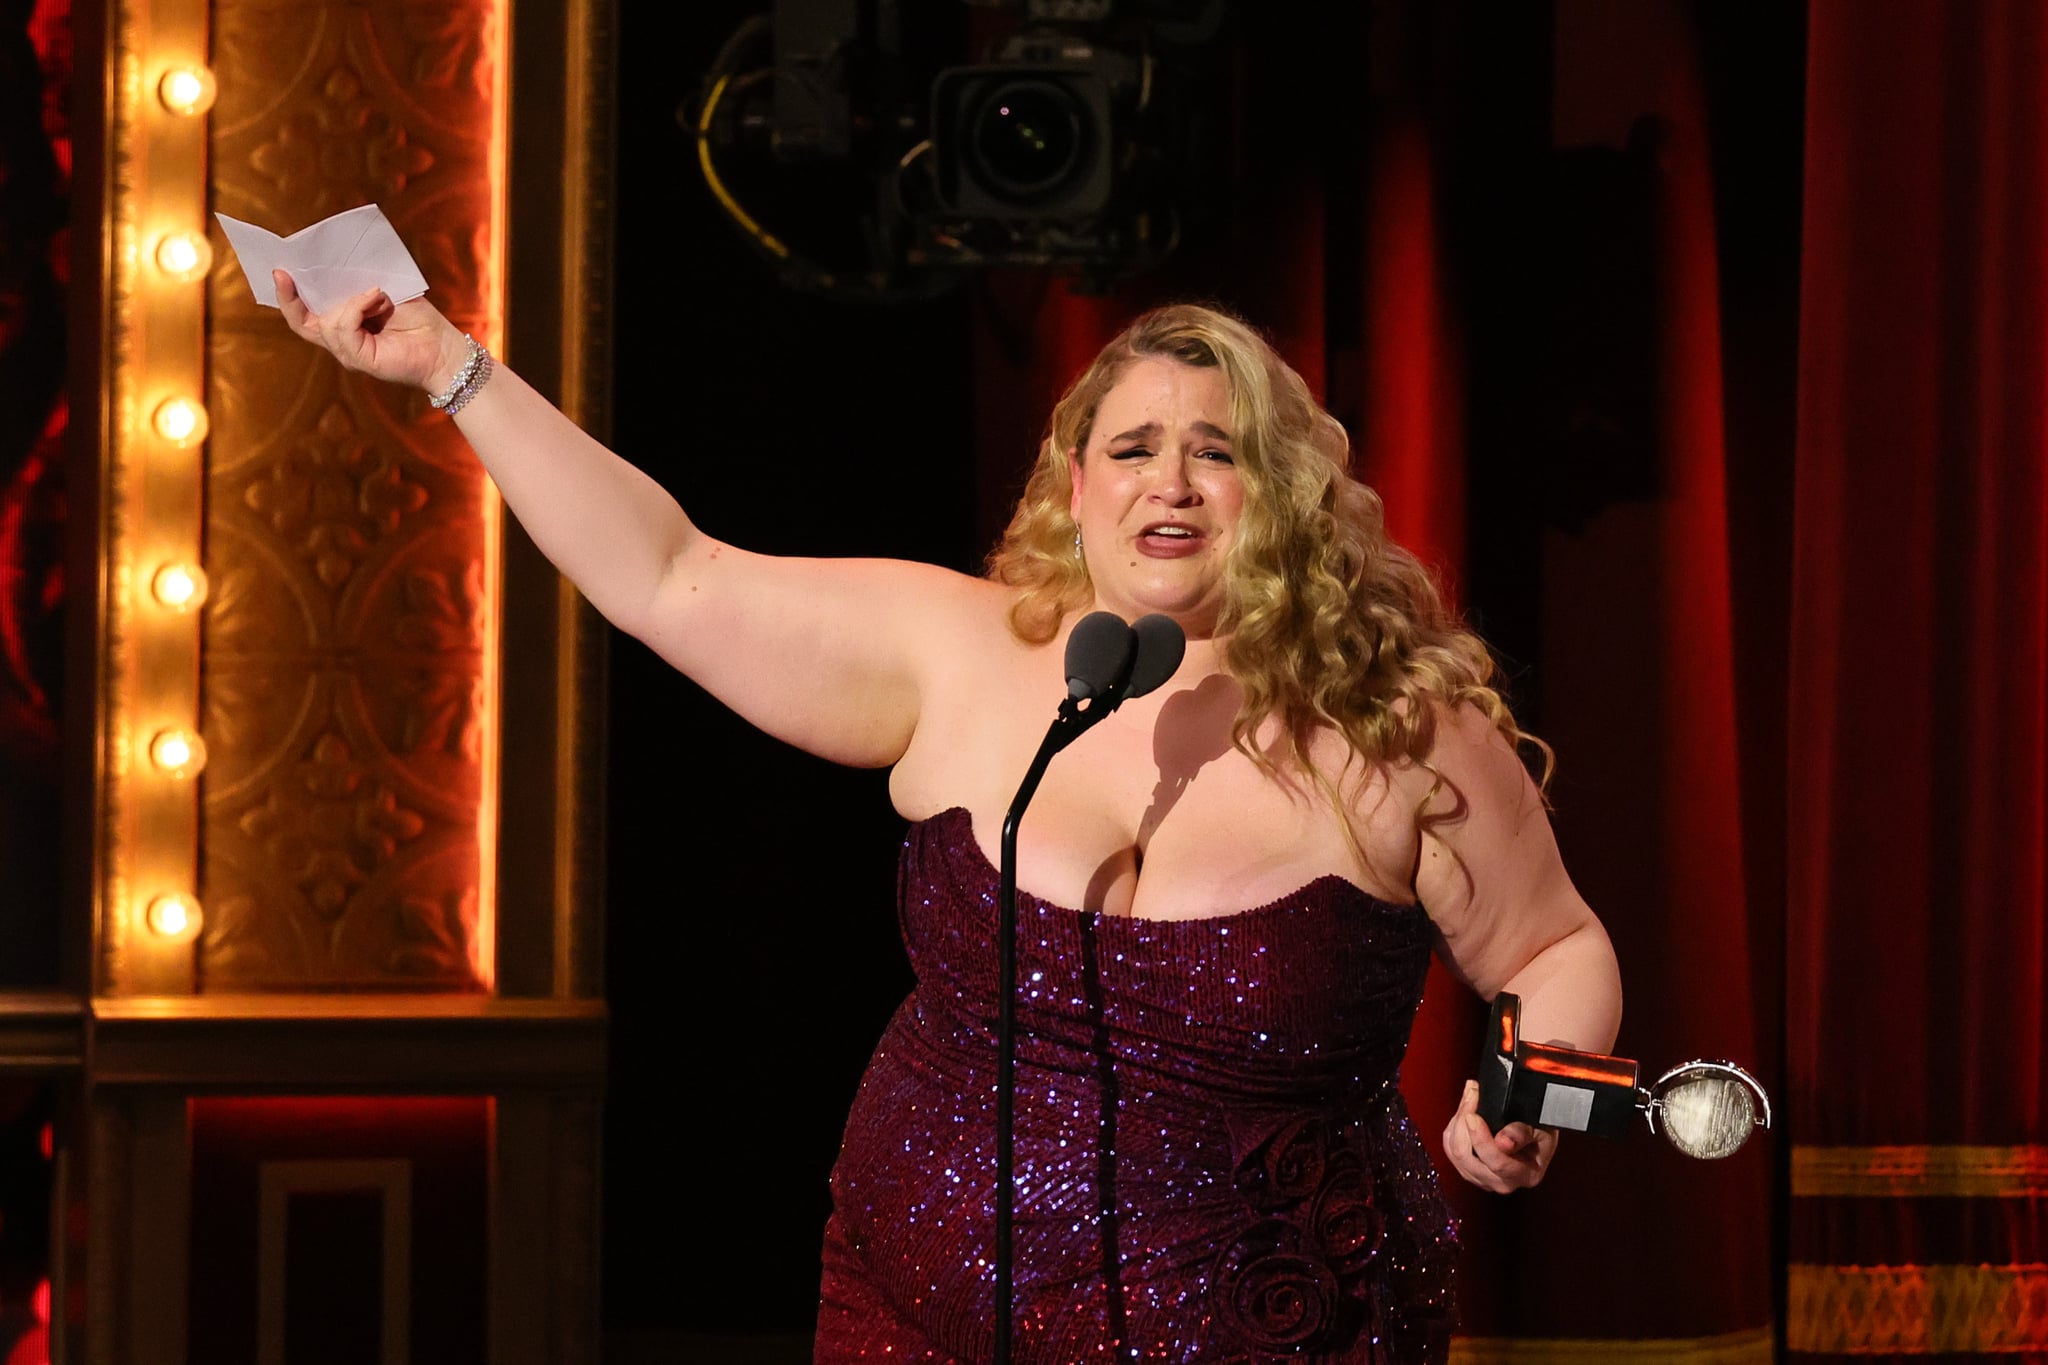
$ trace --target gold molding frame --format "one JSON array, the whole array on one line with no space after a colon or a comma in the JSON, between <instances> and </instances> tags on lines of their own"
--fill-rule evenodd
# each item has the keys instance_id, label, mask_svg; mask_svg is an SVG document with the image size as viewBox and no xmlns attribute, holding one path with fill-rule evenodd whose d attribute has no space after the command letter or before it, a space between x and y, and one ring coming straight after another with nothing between
<instances>
[{"instance_id":1,"label":"gold molding frame","mask_svg":"<svg viewBox=\"0 0 2048 1365\"><path fill-rule=\"evenodd\" d=\"M1795 1263L1789 1266L1787 1321L1790 1353L1887 1355L2030 1354L2048 1350L2048 1264L1850 1266Z\"/></svg>"},{"instance_id":2,"label":"gold molding frame","mask_svg":"<svg viewBox=\"0 0 2048 1365\"><path fill-rule=\"evenodd\" d=\"M376 1191L382 1212L380 1357L373 1365L408 1365L408 1326L411 1310L412 1163L398 1159L368 1160L264 1160L259 1167L260 1229L258 1247L258 1365L287 1365L285 1320L290 1287L286 1278L289 1200L293 1194Z\"/></svg>"}]
</instances>

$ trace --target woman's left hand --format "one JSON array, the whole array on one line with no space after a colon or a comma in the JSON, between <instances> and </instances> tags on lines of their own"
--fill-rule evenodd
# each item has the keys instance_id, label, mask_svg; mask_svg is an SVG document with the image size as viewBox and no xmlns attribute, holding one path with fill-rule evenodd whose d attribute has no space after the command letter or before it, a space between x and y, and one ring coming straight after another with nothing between
<instances>
[{"instance_id":1,"label":"woman's left hand","mask_svg":"<svg viewBox=\"0 0 2048 1365\"><path fill-rule=\"evenodd\" d=\"M1459 1106L1447 1125L1443 1137L1445 1154L1463 1179L1481 1188L1500 1194L1537 1185L1543 1178L1557 1148L1558 1131L1517 1122L1508 1124L1496 1135L1477 1113L1479 1090L1477 1081L1468 1081Z\"/></svg>"}]
</instances>

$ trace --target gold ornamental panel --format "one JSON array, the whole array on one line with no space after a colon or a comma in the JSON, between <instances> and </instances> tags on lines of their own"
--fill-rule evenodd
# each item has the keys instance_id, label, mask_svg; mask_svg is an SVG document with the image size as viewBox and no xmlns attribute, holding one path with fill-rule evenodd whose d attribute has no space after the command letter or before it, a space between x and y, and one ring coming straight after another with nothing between
<instances>
[{"instance_id":1,"label":"gold ornamental panel","mask_svg":"<svg viewBox=\"0 0 2048 1365\"><path fill-rule=\"evenodd\" d=\"M211 756L203 783L196 987L201 990L485 989L492 979L492 841L497 553L495 496L452 425L417 395L356 377L289 335L274 311L256 305L216 226L206 358L212 431L204 487L205 560L212 587L202 620L201 723ZM442 311L487 344L499 344L504 18L495 0L232 0L214 6L210 61L219 86L209 145L212 204L218 211L286 233L362 203L378 203L413 252Z\"/></svg>"},{"instance_id":2,"label":"gold ornamental panel","mask_svg":"<svg viewBox=\"0 0 2048 1365\"><path fill-rule=\"evenodd\" d=\"M2048 1146L2035 1144L2015 1146L1953 1145L1824 1146L1796 1145L1791 1152L1791 1186L1793 1198L2002 1198L2035 1199L2048 1197Z\"/></svg>"}]
</instances>

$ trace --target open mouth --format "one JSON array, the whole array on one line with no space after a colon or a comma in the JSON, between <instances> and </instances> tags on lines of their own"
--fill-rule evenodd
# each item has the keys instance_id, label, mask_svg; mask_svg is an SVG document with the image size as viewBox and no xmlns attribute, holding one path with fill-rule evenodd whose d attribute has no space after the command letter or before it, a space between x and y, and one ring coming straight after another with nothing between
<instances>
[{"instance_id":1,"label":"open mouth","mask_svg":"<svg viewBox=\"0 0 2048 1365\"><path fill-rule=\"evenodd\" d=\"M1201 532L1192 527L1177 523L1156 523L1142 528L1137 538L1137 544L1141 552L1158 557L1173 557L1197 552L1205 538Z\"/></svg>"}]
</instances>

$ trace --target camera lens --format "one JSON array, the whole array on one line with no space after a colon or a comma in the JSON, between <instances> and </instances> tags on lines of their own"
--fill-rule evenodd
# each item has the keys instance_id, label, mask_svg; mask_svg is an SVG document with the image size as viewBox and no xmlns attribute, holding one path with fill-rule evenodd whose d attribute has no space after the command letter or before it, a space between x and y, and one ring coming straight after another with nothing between
<instances>
[{"instance_id":1,"label":"camera lens","mask_svg":"<svg viewBox=\"0 0 2048 1365\"><path fill-rule=\"evenodd\" d=\"M972 124L972 141L981 169L988 179L1007 192L1026 196L1044 193L1058 187L1081 159L1084 137L1083 110L1070 90L1052 81L1011 82L991 92L981 103Z\"/></svg>"}]
</instances>

